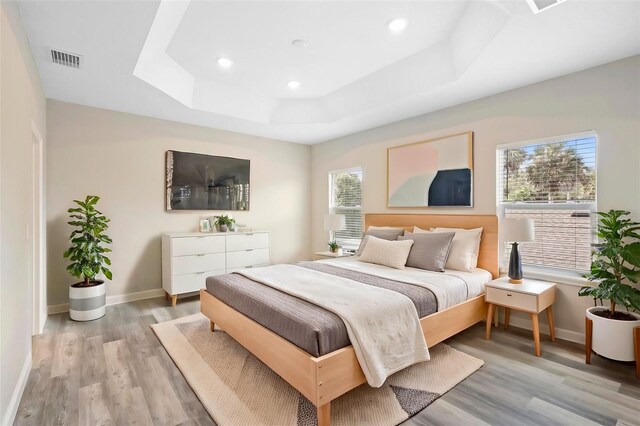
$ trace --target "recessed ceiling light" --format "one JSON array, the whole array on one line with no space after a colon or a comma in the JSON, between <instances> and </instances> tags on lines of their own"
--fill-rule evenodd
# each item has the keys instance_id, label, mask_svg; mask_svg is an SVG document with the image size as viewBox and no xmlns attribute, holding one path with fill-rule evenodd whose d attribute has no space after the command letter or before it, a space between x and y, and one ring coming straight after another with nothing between
<instances>
[{"instance_id":1,"label":"recessed ceiling light","mask_svg":"<svg viewBox=\"0 0 640 426\"><path fill-rule=\"evenodd\" d=\"M307 42L305 40L299 39L297 39L292 41L292 46L299 48L304 48L307 46Z\"/></svg>"},{"instance_id":2,"label":"recessed ceiling light","mask_svg":"<svg viewBox=\"0 0 640 426\"><path fill-rule=\"evenodd\" d=\"M408 25L408 21L407 19L403 17L398 17L400 18L395 18L388 22L387 26L390 31L396 33L402 32L407 26Z\"/></svg>"},{"instance_id":3,"label":"recessed ceiling light","mask_svg":"<svg viewBox=\"0 0 640 426\"><path fill-rule=\"evenodd\" d=\"M233 61L229 59L224 57L220 57L217 61L218 65L223 68L229 68L233 63Z\"/></svg>"},{"instance_id":4,"label":"recessed ceiling light","mask_svg":"<svg viewBox=\"0 0 640 426\"><path fill-rule=\"evenodd\" d=\"M299 88L300 84L300 82L299 81L291 80L293 81L289 81L288 84L287 84L290 89L295 89Z\"/></svg>"}]
</instances>

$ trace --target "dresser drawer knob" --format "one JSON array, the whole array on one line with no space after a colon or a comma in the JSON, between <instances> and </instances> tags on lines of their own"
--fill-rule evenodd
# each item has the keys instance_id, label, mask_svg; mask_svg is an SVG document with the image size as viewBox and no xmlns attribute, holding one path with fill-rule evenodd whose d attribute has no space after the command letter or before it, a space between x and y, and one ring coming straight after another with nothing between
<instances>
[{"instance_id":1,"label":"dresser drawer knob","mask_svg":"<svg viewBox=\"0 0 640 426\"><path fill-rule=\"evenodd\" d=\"M253 251L255 249L246 249L247 252Z\"/></svg>"},{"instance_id":2,"label":"dresser drawer knob","mask_svg":"<svg viewBox=\"0 0 640 426\"><path fill-rule=\"evenodd\" d=\"M197 254L197 256L203 256L206 254Z\"/></svg>"},{"instance_id":3,"label":"dresser drawer knob","mask_svg":"<svg viewBox=\"0 0 640 426\"><path fill-rule=\"evenodd\" d=\"M507 292L507 296L510 297L513 295L509 293L508 294Z\"/></svg>"}]
</instances>

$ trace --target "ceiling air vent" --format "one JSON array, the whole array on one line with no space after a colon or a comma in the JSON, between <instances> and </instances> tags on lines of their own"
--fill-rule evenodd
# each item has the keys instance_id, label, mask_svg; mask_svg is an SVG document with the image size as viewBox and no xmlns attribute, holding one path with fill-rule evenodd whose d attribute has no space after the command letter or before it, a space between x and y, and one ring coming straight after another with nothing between
<instances>
[{"instance_id":1,"label":"ceiling air vent","mask_svg":"<svg viewBox=\"0 0 640 426\"><path fill-rule=\"evenodd\" d=\"M81 56L76 54L61 51L53 49L51 49L51 58L54 63L65 66L73 68L79 69L81 65Z\"/></svg>"},{"instance_id":2,"label":"ceiling air vent","mask_svg":"<svg viewBox=\"0 0 640 426\"><path fill-rule=\"evenodd\" d=\"M566 1L567 0L526 0L534 13L536 14Z\"/></svg>"}]
</instances>

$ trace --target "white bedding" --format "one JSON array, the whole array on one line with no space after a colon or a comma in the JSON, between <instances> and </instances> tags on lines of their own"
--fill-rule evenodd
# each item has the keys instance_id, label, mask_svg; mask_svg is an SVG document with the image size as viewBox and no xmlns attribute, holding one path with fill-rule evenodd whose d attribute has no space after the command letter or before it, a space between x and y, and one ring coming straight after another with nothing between
<instances>
[{"instance_id":1,"label":"white bedding","mask_svg":"<svg viewBox=\"0 0 640 426\"><path fill-rule=\"evenodd\" d=\"M391 374L416 363L429 360L429 354L415 306L409 298L392 290L380 288L337 276L327 279L328 274L292 265L274 265L260 268L242 270L237 272L245 277L322 307L338 315L343 321L360 365L369 384L374 387L380 387Z\"/></svg>"},{"instance_id":2,"label":"white bedding","mask_svg":"<svg viewBox=\"0 0 640 426\"><path fill-rule=\"evenodd\" d=\"M318 262L345 269L352 270L393 280L421 286L431 290L434 294L438 302L438 311L454 306L484 293L485 284L492 280L491 272L478 268L472 272L466 272L446 269L445 272L433 272L415 268L395 269L384 266L359 261L357 256L320 260Z\"/></svg>"}]
</instances>

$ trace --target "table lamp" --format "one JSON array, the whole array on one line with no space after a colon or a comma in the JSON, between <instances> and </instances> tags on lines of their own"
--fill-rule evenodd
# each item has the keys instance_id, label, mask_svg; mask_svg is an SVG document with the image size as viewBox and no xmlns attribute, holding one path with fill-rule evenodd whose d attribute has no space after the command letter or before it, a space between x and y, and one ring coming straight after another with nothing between
<instances>
[{"instance_id":1,"label":"table lamp","mask_svg":"<svg viewBox=\"0 0 640 426\"><path fill-rule=\"evenodd\" d=\"M517 284L522 283L522 265L520 255L518 249L518 243L529 242L534 241L535 233L533 219L525 218L526 219L505 218L503 222L503 229L506 242L512 242L512 247L509 264L508 274L510 283Z\"/></svg>"},{"instance_id":2,"label":"table lamp","mask_svg":"<svg viewBox=\"0 0 640 426\"><path fill-rule=\"evenodd\" d=\"M346 220L344 214L325 214L324 219L324 230L332 232L331 237L330 245L335 245L335 236L334 232L337 231L346 229Z\"/></svg>"}]
</instances>

